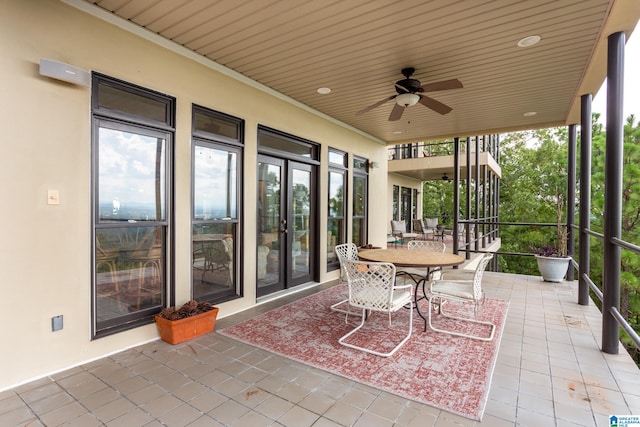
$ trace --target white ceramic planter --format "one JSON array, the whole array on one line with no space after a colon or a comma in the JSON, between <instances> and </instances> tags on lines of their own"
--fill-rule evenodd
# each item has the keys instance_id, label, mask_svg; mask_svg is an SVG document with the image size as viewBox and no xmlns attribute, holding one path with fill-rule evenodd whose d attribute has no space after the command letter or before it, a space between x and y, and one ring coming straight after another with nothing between
<instances>
[{"instance_id":1,"label":"white ceramic planter","mask_svg":"<svg viewBox=\"0 0 640 427\"><path fill-rule=\"evenodd\" d=\"M560 257L548 257L536 255L539 269L540 272L544 281L551 282L561 282L563 281L568 269L569 263L571 259L570 257L558 258Z\"/></svg>"}]
</instances>

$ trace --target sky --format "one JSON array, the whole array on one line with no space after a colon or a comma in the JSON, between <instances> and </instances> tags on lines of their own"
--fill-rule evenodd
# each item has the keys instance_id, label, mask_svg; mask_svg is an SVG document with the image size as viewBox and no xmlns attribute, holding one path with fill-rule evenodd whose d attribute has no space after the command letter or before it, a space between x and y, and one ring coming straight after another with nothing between
<instances>
[{"instance_id":1,"label":"sky","mask_svg":"<svg viewBox=\"0 0 640 427\"><path fill-rule=\"evenodd\" d=\"M623 121L631 114L636 115L636 124L640 115L640 80L637 76L640 69L640 23L628 39L626 43L624 63L624 84L623 107ZM606 126L606 79L604 84L594 97L592 103L592 113L600 113L600 123Z\"/></svg>"}]
</instances>

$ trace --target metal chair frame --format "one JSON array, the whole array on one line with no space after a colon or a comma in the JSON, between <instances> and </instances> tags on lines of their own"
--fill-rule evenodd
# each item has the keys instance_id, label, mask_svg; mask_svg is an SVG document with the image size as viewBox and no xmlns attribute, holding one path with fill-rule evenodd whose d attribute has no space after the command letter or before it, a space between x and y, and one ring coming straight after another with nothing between
<instances>
[{"instance_id":1,"label":"metal chair frame","mask_svg":"<svg viewBox=\"0 0 640 427\"><path fill-rule=\"evenodd\" d=\"M343 283L347 283L347 281L343 263L344 260L358 260L358 250L357 246L353 243L346 243L337 245L333 248L340 263L340 281ZM349 314L352 312L348 309L338 308L343 305L349 301L348 299L344 299L330 306L330 310L334 311Z\"/></svg>"},{"instance_id":2,"label":"metal chair frame","mask_svg":"<svg viewBox=\"0 0 640 427\"><path fill-rule=\"evenodd\" d=\"M361 321L359 325L339 339L339 343L348 347L384 357L388 357L392 355L403 345L408 341L411 336L413 327L413 285L396 285L395 281L396 269L392 263L372 262L353 260L344 260L344 266L349 288L349 304L354 307L361 308L362 312ZM403 338L391 351L385 352L348 343L345 340L363 327L367 318L366 314L376 312L388 313L389 319L389 324L391 328L391 313L396 312L409 304L410 306L408 332Z\"/></svg>"},{"instance_id":3,"label":"metal chair frame","mask_svg":"<svg viewBox=\"0 0 640 427\"><path fill-rule=\"evenodd\" d=\"M472 280L437 280L432 282L430 286L430 293L428 297L429 308L435 299L439 300L435 304L439 304L439 311L441 315L448 318L476 324L485 325L490 327L490 333L488 337L467 334L449 330L441 329L433 326L432 321L432 309L428 310L428 325L433 331L484 341L491 341L495 334L496 325L491 322L474 319L466 317L453 316L445 313L444 308L446 300L466 302L472 302L474 305L474 318L477 314L478 306L484 303L484 295L481 284L483 273L488 263L494 256L490 253L485 253L477 266Z\"/></svg>"}]
</instances>

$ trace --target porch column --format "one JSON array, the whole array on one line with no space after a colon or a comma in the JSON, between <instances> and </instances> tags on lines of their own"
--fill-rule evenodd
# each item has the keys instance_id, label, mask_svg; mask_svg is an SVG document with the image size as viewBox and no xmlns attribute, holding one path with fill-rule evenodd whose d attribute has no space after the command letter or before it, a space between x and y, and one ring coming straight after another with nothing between
<instances>
[{"instance_id":1,"label":"porch column","mask_svg":"<svg viewBox=\"0 0 640 427\"><path fill-rule=\"evenodd\" d=\"M625 32L612 33L608 38L607 89L606 143L605 154L605 188L604 229L604 263L602 316L603 314L602 337L603 352L617 354L619 350L619 327L617 321L610 312L610 308L614 307L619 310L620 298L620 266L621 260L620 247L613 243L614 238L621 239L622 208L623 152L623 105L624 59Z\"/></svg>"},{"instance_id":2,"label":"porch column","mask_svg":"<svg viewBox=\"0 0 640 427\"><path fill-rule=\"evenodd\" d=\"M588 305L590 300L589 295L589 286L586 278L589 274L590 270L590 237L586 230L590 229L591 193L591 174L592 152L592 94L587 94L581 96L581 119L580 160L580 201L579 224L579 246L580 252L578 260L579 268L579 286L578 303L581 305Z\"/></svg>"},{"instance_id":3,"label":"porch column","mask_svg":"<svg viewBox=\"0 0 640 427\"><path fill-rule=\"evenodd\" d=\"M468 222L471 218L471 150L471 137L467 137L466 142L466 195L465 218ZM475 223L467 223L467 226L465 227L466 255L466 259L469 260L471 256L471 246L470 239L471 227L474 226L475 228ZM475 236L477 239L477 234Z\"/></svg>"},{"instance_id":4,"label":"porch column","mask_svg":"<svg viewBox=\"0 0 640 427\"><path fill-rule=\"evenodd\" d=\"M494 178L495 180L494 193L495 191L495 221L496 223L494 227L495 229L495 237L498 238L500 237L500 226L497 224L500 220L500 188L501 178L496 174ZM496 161L500 164L501 160L500 155L501 151L500 140L499 135L496 135L495 154Z\"/></svg>"},{"instance_id":5,"label":"porch column","mask_svg":"<svg viewBox=\"0 0 640 427\"><path fill-rule=\"evenodd\" d=\"M454 177L453 181L454 185L453 192L453 230L452 234L453 238L453 253L458 255L459 247L459 231L458 226L459 222L460 202L460 141L459 137L454 137L454 166L453 171Z\"/></svg>"},{"instance_id":6,"label":"porch column","mask_svg":"<svg viewBox=\"0 0 640 427\"><path fill-rule=\"evenodd\" d=\"M567 239L567 254L573 257L575 249L574 236L575 201L576 185L576 170L577 132L575 124L570 124L568 130L568 169L567 184L567 215L566 219ZM571 262L568 267L567 276L568 281L574 281L574 268Z\"/></svg>"},{"instance_id":7,"label":"porch column","mask_svg":"<svg viewBox=\"0 0 640 427\"><path fill-rule=\"evenodd\" d=\"M475 136L475 154L474 158L475 164L475 168L474 181L475 179L474 192L475 199L474 208L474 232L475 244L474 248L476 252L480 250L480 240L478 237L481 231L479 226L478 221L480 217L480 199L479 195L480 191L480 170L479 153L481 148L479 141L479 136ZM470 168L470 164L467 164L468 168Z\"/></svg>"}]
</instances>

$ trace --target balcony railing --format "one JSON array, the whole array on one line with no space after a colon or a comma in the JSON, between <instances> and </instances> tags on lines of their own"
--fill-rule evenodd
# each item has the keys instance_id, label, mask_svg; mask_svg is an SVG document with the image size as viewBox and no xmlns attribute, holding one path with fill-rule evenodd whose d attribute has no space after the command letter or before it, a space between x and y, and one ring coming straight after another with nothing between
<instances>
[{"instance_id":1,"label":"balcony railing","mask_svg":"<svg viewBox=\"0 0 640 427\"><path fill-rule=\"evenodd\" d=\"M640 337L629 322L622 315L616 305L612 305L606 308L603 291L594 283L591 277L587 273L583 273L579 279L590 289L600 302L602 307L610 313L617 323L626 333L635 347L640 351ZM525 226L548 227L557 227L556 223L524 223L502 222L488 222L485 220L474 220L462 221L461 219L460 223L465 224L465 230L469 230L474 227L477 230L486 227L497 238L499 226ZM481 253L486 245L483 241L484 235L476 231L475 237L466 241L464 245L457 250L466 252L469 259L469 253ZM619 248L627 250L637 255L640 255L640 246L635 245L618 238L613 237L611 242ZM531 253L517 252L495 251L496 258L499 256L518 256L531 257L535 255ZM584 232L591 236L604 241L604 235L589 229L585 229ZM570 268L580 271L580 264L573 258L573 254L569 253L571 260ZM569 272L568 276L573 278L573 272ZM454 234L454 241L458 238ZM471 248L475 243L475 249ZM584 305L584 301L579 303ZM577 229L574 225L572 228Z\"/></svg>"},{"instance_id":2,"label":"balcony railing","mask_svg":"<svg viewBox=\"0 0 640 427\"><path fill-rule=\"evenodd\" d=\"M415 158L452 155L454 154L454 140L438 142L425 142L397 145L388 149L388 160L397 160ZM460 139L460 154L466 153L466 146L470 147L471 153L475 152L476 140L479 144L479 150L482 152L489 152L495 157L498 150L497 146L498 140L498 135L484 135L480 136L476 136Z\"/></svg>"}]
</instances>

